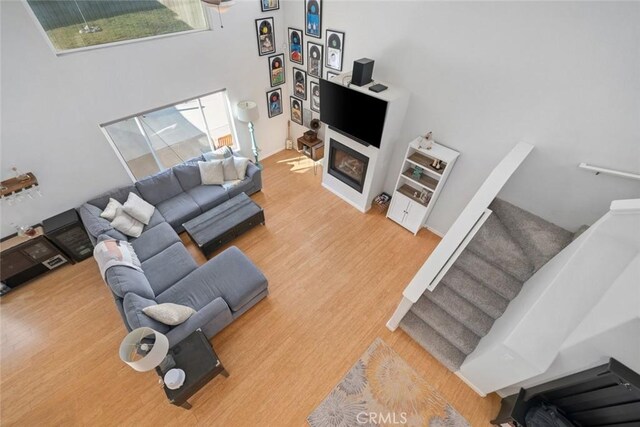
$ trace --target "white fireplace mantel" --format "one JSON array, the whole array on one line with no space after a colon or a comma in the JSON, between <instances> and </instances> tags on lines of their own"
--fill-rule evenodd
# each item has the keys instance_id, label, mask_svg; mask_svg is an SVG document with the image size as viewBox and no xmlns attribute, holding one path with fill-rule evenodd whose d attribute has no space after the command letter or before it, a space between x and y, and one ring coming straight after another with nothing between
<instances>
[{"instance_id":1,"label":"white fireplace mantel","mask_svg":"<svg viewBox=\"0 0 640 427\"><path fill-rule=\"evenodd\" d=\"M388 86L387 90L377 93L373 92L368 89L373 83L360 87L353 85L349 86L352 90L356 90L388 102L387 109L380 147L366 146L327 127L325 134L325 154L322 185L329 190L362 212L368 211L374 198L383 191L383 187L388 173L388 167L395 149L400 138L401 128L408 105L409 97L409 92L401 88L383 82L375 81ZM367 170L362 193L351 187L328 173L331 151L331 138L369 158ZM347 82L350 80L348 72L334 77L331 81L335 83ZM341 83L346 87L346 83Z\"/></svg>"}]
</instances>

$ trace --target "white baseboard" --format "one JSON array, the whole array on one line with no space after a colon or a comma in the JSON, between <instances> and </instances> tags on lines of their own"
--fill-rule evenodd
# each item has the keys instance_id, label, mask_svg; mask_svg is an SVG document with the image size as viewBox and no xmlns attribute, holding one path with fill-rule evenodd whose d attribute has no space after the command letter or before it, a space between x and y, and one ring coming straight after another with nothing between
<instances>
[{"instance_id":1,"label":"white baseboard","mask_svg":"<svg viewBox=\"0 0 640 427\"><path fill-rule=\"evenodd\" d=\"M486 397L486 394L482 392L478 389L469 381L462 375L460 371L456 371L455 374L457 376L469 387L475 392L482 397Z\"/></svg>"},{"instance_id":2,"label":"white baseboard","mask_svg":"<svg viewBox=\"0 0 640 427\"><path fill-rule=\"evenodd\" d=\"M443 236L444 238L445 233L442 232L431 227L426 226L425 228L426 228L431 232L442 238Z\"/></svg>"}]
</instances>

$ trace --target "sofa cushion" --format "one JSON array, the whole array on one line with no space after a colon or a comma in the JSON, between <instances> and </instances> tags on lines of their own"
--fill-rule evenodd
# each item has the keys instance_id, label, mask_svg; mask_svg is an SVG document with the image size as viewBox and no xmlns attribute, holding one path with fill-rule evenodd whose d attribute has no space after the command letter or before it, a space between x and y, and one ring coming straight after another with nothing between
<instances>
[{"instance_id":1,"label":"sofa cushion","mask_svg":"<svg viewBox=\"0 0 640 427\"><path fill-rule=\"evenodd\" d=\"M233 158L235 167L237 171L237 173L238 179L242 180L246 177L246 173L248 165L250 161L249 159L243 157L239 157L235 156Z\"/></svg>"},{"instance_id":2,"label":"sofa cushion","mask_svg":"<svg viewBox=\"0 0 640 427\"><path fill-rule=\"evenodd\" d=\"M124 206L119 202L111 197L109 202L105 208L100 215L100 217L105 219L112 222L115 218L119 209L120 209Z\"/></svg>"},{"instance_id":3,"label":"sofa cushion","mask_svg":"<svg viewBox=\"0 0 640 427\"><path fill-rule=\"evenodd\" d=\"M148 230L160 224L166 223L165 219L159 211L158 209L155 209L153 214L150 220L148 225L145 226L143 230L143 234Z\"/></svg>"},{"instance_id":4,"label":"sofa cushion","mask_svg":"<svg viewBox=\"0 0 640 427\"><path fill-rule=\"evenodd\" d=\"M182 224L187 221L194 218L202 213L202 212L199 206L192 197L185 193L181 193L171 198L160 203L155 206L166 220L177 232L183 231Z\"/></svg>"},{"instance_id":5,"label":"sofa cushion","mask_svg":"<svg viewBox=\"0 0 640 427\"><path fill-rule=\"evenodd\" d=\"M130 193L132 192L140 196L140 194L134 185L122 187L105 193L93 199L86 202L97 207L103 210L105 209L111 198L112 198L123 204L125 203Z\"/></svg>"},{"instance_id":6,"label":"sofa cushion","mask_svg":"<svg viewBox=\"0 0 640 427\"><path fill-rule=\"evenodd\" d=\"M146 298L153 299L154 295L153 291L144 273L124 265L116 265L106 270L105 279L112 292L118 297L123 298L127 293L132 292Z\"/></svg>"},{"instance_id":7,"label":"sofa cushion","mask_svg":"<svg viewBox=\"0 0 640 427\"><path fill-rule=\"evenodd\" d=\"M225 158L233 157L233 152L231 148L227 146L223 146L213 151L204 153L203 156L203 160L206 161L217 160L221 160Z\"/></svg>"},{"instance_id":8,"label":"sofa cushion","mask_svg":"<svg viewBox=\"0 0 640 427\"><path fill-rule=\"evenodd\" d=\"M165 201L183 192L182 188L172 169L167 170L138 181L135 185L143 199L156 206L161 202Z\"/></svg>"},{"instance_id":9,"label":"sofa cushion","mask_svg":"<svg viewBox=\"0 0 640 427\"><path fill-rule=\"evenodd\" d=\"M131 216L125 212L121 207L117 212L116 216L112 222L110 223L113 228L122 233L128 236L134 237L138 237L141 235L144 225L144 224Z\"/></svg>"},{"instance_id":10,"label":"sofa cushion","mask_svg":"<svg viewBox=\"0 0 640 427\"><path fill-rule=\"evenodd\" d=\"M186 191L197 186L201 185L201 181L200 172L197 162L196 163L186 164L182 164L178 165L173 168L175 175L184 191Z\"/></svg>"},{"instance_id":11,"label":"sofa cushion","mask_svg":"<svg viewBox=\"0 0 640 427\"><path fill-rule=\"evenodd\" d=\"M212 337L226 326L232 322L233 318L229 309L225 301L220 297L211 301L199 310L186 321L183 323L174 327L167 333L167 337L171 346L175 345L192 333L196 329L200 328L207 337Z\"/></svg>"},{"instance_id":12,"label":"sofa cushion","mask_svg":"<svg viewBox=\"0 0 640 427\"><path fill-rule=\"evenodd\" d=\"M128 293L124 296L123 303L123 308L127 322L132 330L141 327L148 327L160 333L167 333L170 329L170 327L147 316L143 311L144 308L156 304L155 300L144 298L134 293Z\"/></svg>"},{"instance_id":13,"label":"sofa cushion","mask_svg":"<svg viewBox=\"0 0 640 427\"><path fill-rule=\"evenodd\" d=\"M90 234L95 238L96 238L102 234L107 234L119 240L127 240L127 237L113 228L109 221L100 217L102 210L94 205L85 202L78 210L79 214L81 217L86 230Z\"/></svg>"},{"instance_id":14,"label":"sofa cushion","mask_svg":"<svg viewBox=\"0 0 640 427\"><path fill-rule=\"evenodd\" d=\"M229 196L226 190L221 186L213 186L197 186L187 191L187 194L196 202L203 212L204 212L220 204L229 199Z\"/></svg>"},{"instance_id":15,"label":"sofa cushion","mask_svg":"<svg viewBox=\"0 0 640 427\"><path fill-rule=\"evenodd\" d=\"M225 186L230 198L232 198L244 192L248 195L254 193L254 184L252 180L248 178L243 179L245 180L235 182L234 184L229 186Z\"/></svg>"},{"instance_id":16,"label":"sofa cushion","mask_svg":"<svg viewBox=\"0 0 640 427\"><path fill-rule=\"evenodd\" d=\"M267 288L267 280L259 269L236 247L231 247L210 260L161 294L156 294L156 301L160 303L165 302L171 302L190 306L197 310L205 306L210 301L220 296L224 299L232 311L240 309L247 303Z\"/></svg>"},{"instance_id":17,"label":"sofa cushion","mask_svg":"<svg viewBox=\"0 0 640 427\"><path fill-rule=\"evenodd\" d=\"M223 167L224 181L231 181L239 179L235 163L234 157L229 157L231 158L224 159L222 162Z\"/></svg>"},{"instance_id":18,"label":"sofa cushion","mask_svg":"<svg viewBox=\"0 0 640 427\"><path fill-rule=\"evenodd\" d=\"M131 241L131 243L140 261L143 262L163 251L175 243L180 243L181 241L178 235L168 223L163 222L154 227L147 230L138 238Z\"/></svg>"},{"instance_id":19,"label":"sofa cushion","mask_svg":"<svg viewBox=\"0 0 640 427\"><path fill-rule=\"evenodd\" d=\"M185 246L181 243L175 243L166 249L151 257L142 262L142 268L156 296L159 295L197 268L197 264L191 256ZM180 302L174 301L161 301L164 302Z\"/></svg>"},{"instance_id":20,"label":"sofa cushion","mask_svg":"<svg viewBox=\"0 0 640 427\"><path fill-rule=\"evenodd\" d=\"M224 174L224 170L222 160L214 160L207 162L198 162L202 185L220 185L225 181Z\"/></svg>"},{"instance_id":21,"label":"sofa cushion","mask_svg":"<svg viewBox=\"0 0 640 427\"><path fill-rule=\"evenodd\" d=\"M241 251L237 247L233 246L225 250L209 262L214 273L216 286L219 290L232 311L238 310L256 296L267 289L268 283L266 278L253 262Z\"/></svg>"},{"instance_id":22,"label":"sofa cushion","mask_svg":"<svg viewBox=\"0 0 640 427\"><path fill-rule=\"evenodd\" d=\"M195 310L190 307L173 303L164 303L160 304L152 305L143 308L143 312L148 316L155 320L167 325L174 326L181 324L194 314L195 314Z\"/></svg>"},{"instance_id":23,"label":"sofa cushion","mask_svg":"<svg viewBox=\"0 0 640 427\"><path fill-rule=\"evenodd\" d=\"M132 217L136 219L146 225L148 225L155 211L155 207L141 198L141 197L134 193L130 193L127 200L123 206L123 210Z\"/></svg>"}]
</instances>

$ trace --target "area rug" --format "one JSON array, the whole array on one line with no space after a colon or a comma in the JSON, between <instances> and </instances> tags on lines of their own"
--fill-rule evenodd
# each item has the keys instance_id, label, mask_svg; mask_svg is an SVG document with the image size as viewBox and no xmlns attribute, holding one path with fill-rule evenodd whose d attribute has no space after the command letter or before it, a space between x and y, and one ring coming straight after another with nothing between
<instances>
[{"instance_id":1,"label":"area rug","mask_svg":"<svg viewBox=\"0 0 640 427\"><path fill-rule=\"evenodd\" d=\"M421 377L381 339L377 338L341 381L328 396L306 419L311 427L389 426L470 427L469 422L464 418L429 384Z\"/></svg>"}]
</instances>

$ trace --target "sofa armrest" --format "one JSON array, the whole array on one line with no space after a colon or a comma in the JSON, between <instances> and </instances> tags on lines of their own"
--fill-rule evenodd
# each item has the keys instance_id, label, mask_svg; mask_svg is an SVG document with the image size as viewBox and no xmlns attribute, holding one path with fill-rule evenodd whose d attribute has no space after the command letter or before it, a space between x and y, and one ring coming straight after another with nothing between
<instances>
[{"instance_id":1,"label":"sofa armrest","mask_svg":"<svg viewBox=\"0 0 640 427\"><path fill-rule=\"evenodd\" d=\"M170 346L174 346L184 339L193 332L200 328L209 339L226 326L231 323L233 319L228 306L224 300L220 297L215 299L195 313L183 323L174 327L166 333Z\"/></svg>"},{"instance_id":2,"label":"sofa armrest","mask_svg":"<svg viewBox=\"0 0 640 427\"><path fill-rule=\"evenodd\" d=\"M250 162L249 161L246 172L246 176L252 181L254 189L259 192L262 188L261 169L257 167L254 163Z\"/></svg>"}]
</instances>

